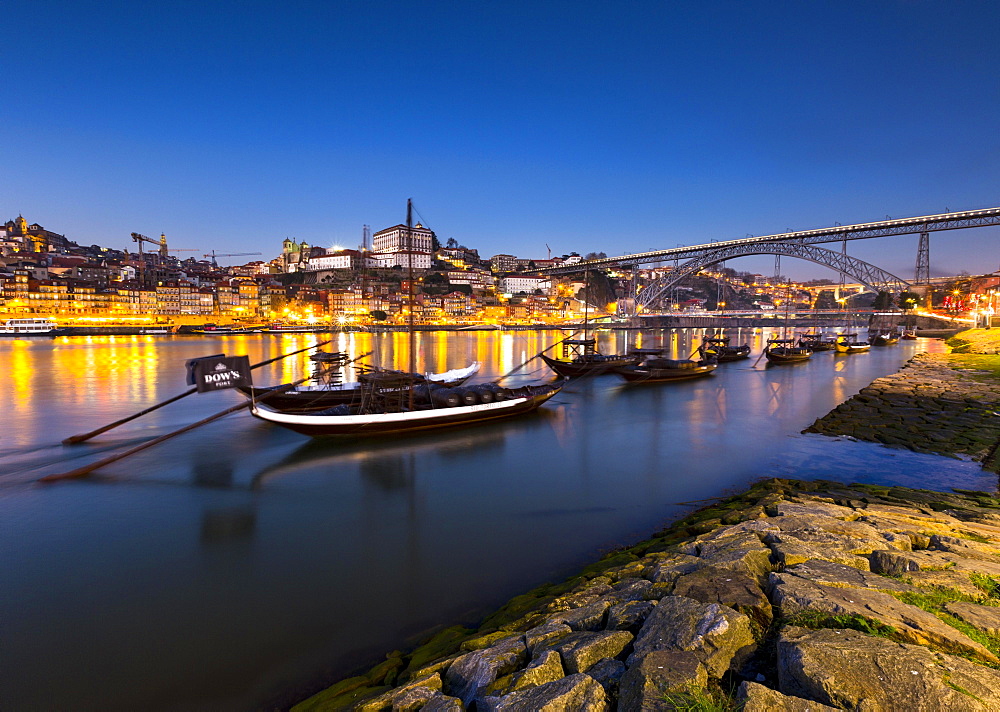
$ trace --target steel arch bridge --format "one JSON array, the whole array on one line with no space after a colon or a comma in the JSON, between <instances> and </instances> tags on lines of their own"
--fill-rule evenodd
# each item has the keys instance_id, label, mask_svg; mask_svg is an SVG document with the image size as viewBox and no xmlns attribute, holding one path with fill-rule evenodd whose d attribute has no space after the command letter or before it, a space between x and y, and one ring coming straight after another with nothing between
<instances>
[{"instance_id":1,"label":"steel arch bridge","mask_svg":"<svg viewBox=\"0 0 1000 712\"><path fill-rule=\"evenodd\" d=\"M740 257L769 254L799 258L829 267L846 275L876 292L884 291L894 295L909 289L909 284L900 278L871 264L850 256L812 244L775 242L746 242L721 246L709 246L666 276L649 285L636 296L636 305L648 309L659 300L676 284L709 266Z\"/></svg>"}]
</instances>

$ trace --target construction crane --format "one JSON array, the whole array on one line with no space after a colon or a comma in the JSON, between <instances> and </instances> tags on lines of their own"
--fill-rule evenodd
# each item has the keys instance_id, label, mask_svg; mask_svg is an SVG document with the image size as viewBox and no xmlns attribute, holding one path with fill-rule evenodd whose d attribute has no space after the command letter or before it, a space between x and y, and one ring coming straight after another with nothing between
<instances>
[{"instance_id":1,"label":"construction crane","mask_svg":"<svg viewBox=\"0 0 1000 712\"><path fill-rule=\"evenodd\" d=\"M218 268L216 258L220 256L224 257L235 256L240 256L261 255L261 252L228 253L217 253L213 249L210 254L204 254L203 256L207 258L210 256L213 268Z\"/></svg>"},{"instance_id":2,"label":"construction crane","mask_svg":"<svg viewBox=\"0 0 1000 712\"><path fill-rule=\"evenodd\" d=\"M143 250L143 243L157 244L158 248L159 259L163 260L168 257L170 252L198 252L198 250L193 248L183 249L168 249L165 234L161 233L161 237L157 240L135 232L131 232L131 238L138 244L140 280L140 283L145 284L144 271L145 273L145 260Z\"/></svg>"}]
</instances>

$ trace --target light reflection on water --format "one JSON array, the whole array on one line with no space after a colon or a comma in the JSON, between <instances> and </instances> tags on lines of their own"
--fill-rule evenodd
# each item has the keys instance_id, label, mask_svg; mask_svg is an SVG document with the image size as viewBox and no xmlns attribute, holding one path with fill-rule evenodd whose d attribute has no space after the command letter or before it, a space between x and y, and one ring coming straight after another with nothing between
<instances>
[{"instance_id":1,"label":"light reflection on water","mask_svg":"<svg viewBox=\"0 0 1000 712\"><path fill-rule=\"evenodd\" d=\"M917 349L940 348L939 342L911 343L850 357L819 354L806 364L772 369L749 361L722 365L711 378L676 384L625 386L612 376L573 382L543 410L529 417L489 426L352 444L313 441L240 413L100 471L91 480L44 487L31 484L41 474L65 470L192 422L240 401L234 392L194 396L78 447L59 446L58 441L184 391L184 360L213 353L249 353L252 363L330 338L353 355L375 350L382 363L406 367L409 346L406 334L238 335L215 338L102 337L0 342L0 411L5 419L0 449L0 562L7 584L0 600L0 709L241 710L284 705L330 679L408 642L435 625L469 621L531 586L565 576L603 551L644 538L689 508L678 503L718 496L766 475L994 490L996 481L973 464L797 433L876 377L893 372ZM484 378L504 373L563 335L556 332L419 333L417 369L440 371L482 361ZM675 357L691 354L702 331L596 332L603 351L666 345ZM293 380L310 371L306 353L254 372L261 385ZM750 342L758 354L768 333L749 329L734 334L733 342ZM551 376L534 361L521 378Z\"/></svg>"}]
</instances>

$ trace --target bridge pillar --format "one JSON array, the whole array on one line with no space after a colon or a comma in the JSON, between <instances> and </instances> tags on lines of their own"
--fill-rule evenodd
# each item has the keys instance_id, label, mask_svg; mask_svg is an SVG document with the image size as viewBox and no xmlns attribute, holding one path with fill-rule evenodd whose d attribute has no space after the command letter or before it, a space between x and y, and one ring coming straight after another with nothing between
<instances>
[{"instance_id":1,"label":"bridge pillar","mask_svg":"<svg viewBox=\"0 0 1000 712\"><path fill-rule=\"evenodd\" d=\"M927 284L930 278L929 273L929 232L920 232L918 251L916 260L915 281L916 284Z\"/></svg>"}]
</instances>

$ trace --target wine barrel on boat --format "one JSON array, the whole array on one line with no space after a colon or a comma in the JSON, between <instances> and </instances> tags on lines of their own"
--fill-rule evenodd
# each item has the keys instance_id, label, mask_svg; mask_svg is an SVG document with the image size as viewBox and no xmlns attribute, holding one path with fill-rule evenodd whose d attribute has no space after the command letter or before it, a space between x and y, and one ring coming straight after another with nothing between
<instances>
[{"instance_id":1,"label":"wine barrel on boat","mask_svg":"<svg viewBox=\"0 0 1000 712\"><path fill-rule=\"evenodd\" d=\"M478 396L472 389L464 387L450 389L461 399L463 405L477 405L480 401Z\"/></svg>"}]
</instances>

